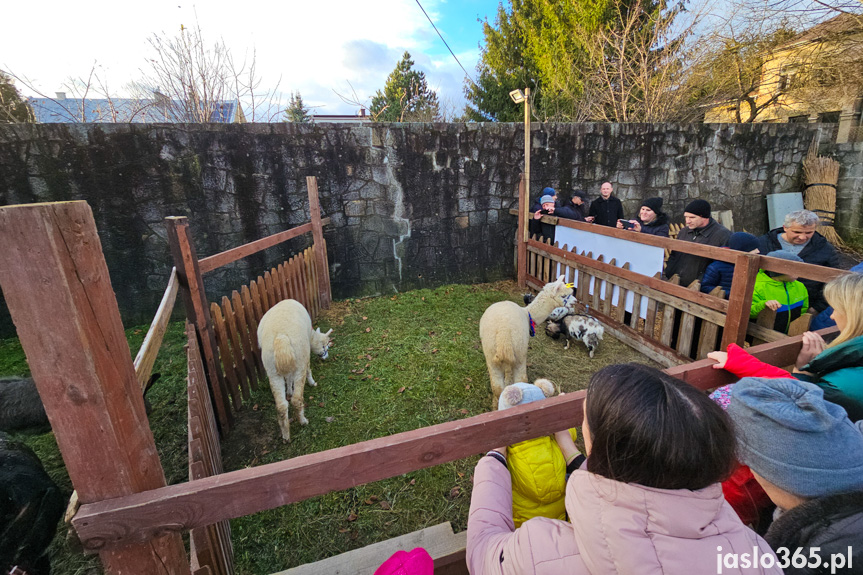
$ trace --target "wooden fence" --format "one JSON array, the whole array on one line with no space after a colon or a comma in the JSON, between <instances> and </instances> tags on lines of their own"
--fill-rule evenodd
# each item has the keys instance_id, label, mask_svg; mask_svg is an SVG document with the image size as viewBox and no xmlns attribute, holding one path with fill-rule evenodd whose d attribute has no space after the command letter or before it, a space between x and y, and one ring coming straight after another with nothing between
<instances>
[{"instance_id":1,"label":"wooden fence","mask_svg":"<svg viewBox=\"0 0 863 575\"><path fill-rule=\"evenodd\" d=\"M259 357L256 333L258 323L265 312L282 299L294 298L303 303L314 321L321 309L328 307L332 299L323 226L329 223L329 218L321 218L316 177L307 177L311 222L199 260L185 216L166 218L169 242L176 267L188 321L195 327L216 416L221 434L230 432L236 413L250 397L250 389L257 389L257 381L266 377ZM204 288L203 275L233 262L308 233L312 233L312 243L309 248L232 293L231 298L223 297L220 305L208 301Z\"/></svg>"},{"instance_id":2,"label":"wooden fence","mask_svg":"<svg viewBox=\"0 0 863 575\"><path fill-rule=\"evenodd\" d=\"M186 322L188 380L187 384L188 396L188 437L189 479L194 481L223 473L219 437L199 347L197 335L193 326ZM230 523L226 519L213 524L192 529L190 535L190 547L192 575L232 575L234 570Z\"/></svg>"},{"instance_id":3,"label":"wooden fence","mask_svg":"<svg viewBox=\"0 0 863 575\"><path fill-rule=\"evenodd\" d=\"M595 234L732 263L734 267L733 283L727 301L720 291L701 293L698 281L689 286L679 286L673 277L668 281L630 271L625 262L605 262L586 253L578 253L577 246L563 248L526 237L527 215L519 208L516 238L517 276L520 285L539 289L554 276L559 267L568 274L578 270L579 284L592 281L617 286L621 292L630 291L638 302L648 298L648 314L642 322L635 313L628 323L623 323L624 311L612 298L612 290L605 290L606 297L601 300L597 288L592 295L581 285L576 287L583 309L590 305L590 313L605 324L612 334L659 363L669 366L691 361L690 357L703 358L709 351L726 348L729 343L743 344L748 334L762 341L776 341L788 336L749 321L754 283L759 269L825 282L849 272L830 268L741 252L543 215L543 221ZM527 204L523 182L519 187L520 206Z\"/></svg>"}]
</instances>

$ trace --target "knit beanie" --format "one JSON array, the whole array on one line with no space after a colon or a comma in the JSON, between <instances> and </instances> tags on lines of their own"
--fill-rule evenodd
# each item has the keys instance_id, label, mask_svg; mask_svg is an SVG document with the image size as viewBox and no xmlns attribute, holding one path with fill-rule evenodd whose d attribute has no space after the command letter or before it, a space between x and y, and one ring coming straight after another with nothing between
<instances>
[{"instance_id":1,"label":"knit beanie","mask_svg":"<svg viewBox=\"0 0 863 575\"><path fill-rule=\"evenodd\" d=\"M813 498L838 493L863 490L863 422L853 424L843 408L823 399L823 389L813 384L791 378L774 379L747 377L735 384L727 412L736 426L739 459L756 473L782 489L802 498Z\"/></svg>"},{"instance_id":2,"label":"knit beanie","mask_svg":"<svg viewBox=\"0 0 863 575\"><path fill-rule=\"evenodd\" d=\"M705 200L701 199L697 199L692 201L685 207L684 212L693 214L705 218L711 218L711 205Z\"/></svg>"},{"instance_id":3,"label":"knit beanie","mask_svg":"<svg viewBox=\"0 0 863 575\"><path fill-rule=\"evenodd\" d=\"M772 257L791 261L802 262L804 261L798 255L788 251L784 250L776 250L765 254L768 257Z\"/></svg>"},{"instance_id":4,"label":"knit beanie","mask_svg":"<svg viewBox=\"0 0 863 575\"><path fill-rule=\"evenodd\" d=\"M663 203L663 199L660 197L652 197L644 200L641 205L647 207L657 214L660 214Z\"/></svg>"},{"instance_id":5,"label":"knit beanie","mask_svg":"<svg viewBox=\"0 0 863 575\"><path fill-rule=\"evenodd\" d=\"M541 378L536 380L534 384L522 382L517 382L504 388L499 398L498 410L502 410L519 405L541 400L554 395L556 391L554 384L550 380Z\"/></svg>"},{"instance_id":6,"label":"knit beanie","mask_svg":"<svg viewBox=\"0 0 863 575\"><path fill-rule=\"evenodd\" d=\"M553 196L551 195L543 195L540 199L540 204L550 203L554 203L555 201Z\"/></svg>"},{"instance_id":7,"label":"knit beanie","mask_svg":"<svg viewBox=\"0 0 863 575\"><path fill-rule=\"evenodd\" d=\"M736 232L731 235L727 243L727 247L734 250L745 252L750 252L759 247L759 242L756 236L745 232Z\"/></svg>"},{"instance_id":8,"label":"knit beanie","mask_svg":"<svg viewBox=\"0 0 863 575\"><path fill-rule=\"evenodd\" d=\"M577 189L573 191L571 197L578 197L582 199L582 200L586 200L587 196L587 195L583 190Z\"/></svg>"}]
</instances>

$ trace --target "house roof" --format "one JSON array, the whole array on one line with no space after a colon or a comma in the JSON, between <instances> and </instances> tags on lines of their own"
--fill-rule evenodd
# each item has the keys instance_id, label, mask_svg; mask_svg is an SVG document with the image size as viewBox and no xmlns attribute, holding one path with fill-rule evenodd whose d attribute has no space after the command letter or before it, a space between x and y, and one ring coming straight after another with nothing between
<instances>
[{"instance_id":1,"label":"house roof","mask_svg":"<svg viewBox=\"0 0 863 575\"><path fill-rule=\"evenodd\" d=\"M185 121L178 116L174 106L169 106L163 101L152 99L134 99L122 98L104 99L92 98L84 99L59 97L54 99L50 98L27 98L38 123L177 123ZM210 120L214 123L230 123L245 121L243 113L237 102L219 102L214 107Z\"/></svg>"},{"instance_id":2,"label":"house roof","mask_svg":"<svg viewBox=\"0 0 863 575\"><path fill-rule=\"evenodd\" d=\"M820 23L802 32L781 46L780 49L789 47L798 44L817 41L836 35L863 30L863 15L847 13L843 13L835 17Z\"/></svg>"}]
</instances>

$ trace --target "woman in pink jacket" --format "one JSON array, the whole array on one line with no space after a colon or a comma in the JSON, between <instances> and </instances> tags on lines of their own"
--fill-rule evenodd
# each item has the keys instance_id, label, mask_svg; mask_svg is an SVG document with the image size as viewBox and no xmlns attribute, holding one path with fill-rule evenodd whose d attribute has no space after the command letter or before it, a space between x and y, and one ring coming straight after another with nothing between
<instances>
[{"instance_id":1,"label":"woman in pink jacket","mask_svg":"<svg viewBox=\"0 0 863 575\"><path fill-rule=\"evenodd\" d=\"M513 528L511 482L503 448L491 452L477 463L467 531L467 564L471 575L508 574L544 575L583 574L663 574L667 575L783 573L767 543L744 525L724 499L719 482L730 474L734 461L734 434L730 421L722 409L696 389L653 368L634 363L606 367L593 375L587 390L582 431L587 458L566 484L566 505L569 521L533 517L517 529ZM576 449L567 432L554 434L568 461ZM561 422L563 428L572 422Z\"/></svg>"}]
</instances>

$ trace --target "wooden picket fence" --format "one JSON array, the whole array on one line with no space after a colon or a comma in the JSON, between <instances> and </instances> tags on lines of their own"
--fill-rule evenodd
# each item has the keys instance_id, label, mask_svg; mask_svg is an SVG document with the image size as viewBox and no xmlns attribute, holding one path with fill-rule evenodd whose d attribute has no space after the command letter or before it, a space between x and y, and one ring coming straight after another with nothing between
<instances>
[{"instance_id":1,"label":"wooden picket fence","mask_svg":"<svg viewBox=\"0 0 863 575\"><path fill-rule=\"evenodd\" d=\"M205 372L194 326L186 322L187 345L188 393L188 438L189 480L194 481L223 473L219 438L215 415L210 400ZM192 575L232 575L234 571L234 558L230 524L226 519L190 530L190 559Z\"/></svg>"},{"instance_id":2,"label":"wooden picket fence","mask_svg":"<svg viewBox=\"0 0 863 575\"><path fill-rule=\"evenodd\" d=\"M325 242L319 246L315 244L242 287L240 291L234 290L230 298L223 296L220 303L210 303L210 310L220 358L220 366L228 386L232 402L236 411L250 400L250 390L256 390L258 381L267 379L261 360L257 336L257 328L264 314L278 302L288 299L298 300L307 309L313 322L322 308L321 295L317 289L319 276L327 275L327 269L318 269L315 250L326 250Z\"/></svg>"},{"instance_id":3,"label":"wooden picket fence","mask_svg":"<svg viewBox=\"0 0 863 575\"><path fill-rule=\"evenodd\" d=\"M696 359L704 359L709 352L718 348L720 331L725 324L725 315L720 311L707 305L710 300L700 293L700 284L696 282L687 287L694 302L665 292L662 287L679 285L678 277L664 283L658 274L651 278L629 271L630 262L619 264L614 259L606 263L601 255L594 259L592 253L551 244L549 240L543 243L533 237L527 245L528 258L527 285L538 290L548 282L564 274L567 282L573 283L580 310L586 311L600 320L613 335L635 347L659 363L669 366L691 361L690 353L696 345ZM627 313L624 304L630 292L633 296L632 307L633 313ZM717 287L709 296L723 298L725 292ZM646 317L634 312L646 305ZM675 322L675 310L683 311Z\"/></svg>"}]
</instances>

